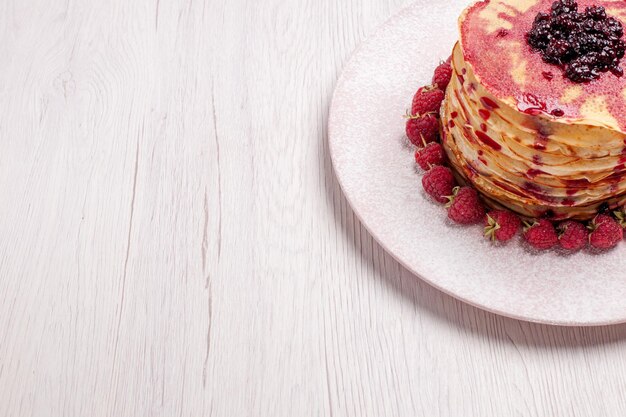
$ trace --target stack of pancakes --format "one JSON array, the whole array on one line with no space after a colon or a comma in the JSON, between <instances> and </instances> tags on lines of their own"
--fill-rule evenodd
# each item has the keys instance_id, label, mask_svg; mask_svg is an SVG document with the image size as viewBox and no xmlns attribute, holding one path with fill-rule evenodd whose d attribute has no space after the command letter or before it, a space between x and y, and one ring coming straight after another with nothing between
<instances>
[{"instance_id":1,"label":"stack of pancakes","mask_svg":"<svg viewBox=\"0 0 626 417\"><path fill-rule=\"evenodd\" d=\"M537 13L549 11L554 0L486 0L469 7L460 18L461 39L454 49L452 60L453 74L441 111L443 143L453 168L462 181L472 183L490 206L508 208L526 217L573 218L583 220L593 217L602 205L615 207L626 202L626 77L619 77L609 72L588 83L575 83L564 76L560 67L544 62L541 55L527 44L526 36ZM593 5L604 6L609 14L622 22L626 21L626 2L619 0L579 0L580 8Z\"/></svg>"}]
</instances>

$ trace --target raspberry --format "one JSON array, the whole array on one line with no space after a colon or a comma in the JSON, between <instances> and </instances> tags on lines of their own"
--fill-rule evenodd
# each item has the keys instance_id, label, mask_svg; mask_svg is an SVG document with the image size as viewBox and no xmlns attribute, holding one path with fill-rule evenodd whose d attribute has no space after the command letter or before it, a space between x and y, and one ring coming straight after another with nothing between
<instances>
[{"instance_id":1,"label":"raspberry","mask_svg":"<svg viewBox=\"0 0 626 417\"><path fill-rule=\"evenodd\" d=\"M439 121L433 115L426 115L417 117L411 116L406 124L406 134L409 139L415 146L422 147L429 143L437 141L439 132Z\"/></svg>"},{"instance_id":2,"label":"raspberry","mask_svg":"<svg viewBox=\"0 0 626 417\"><path fill-rule=\"evenodd\" d=\"M558 237L553 223L546 219L542 219L529 224L527 222L524 234L525 240L533 247L540 250L546 250L555 246L558 242Z\"/></svg>"},{"instance_id":3,"label":"raspberry","mask_svg":"<svg viewBox=\"0 0 626 417\"><path fill-rule=\"evenodd\" d=\"M483 219L485 212L484 208L479 199L477 191L473 188L469 187L455 187L452 195L447 198L451 201L447 204L448 210L448 217L455 222L459 224L473 224L477 223Z\"/></svg>"},{"instance_id":4,"label":"raspberry","mask_svg":"<svg viewBox=\"0 0 626 417\"><path fill-rule=\"evenodd\" d=\"M561 247L567 250L574 251L578 251L586 246L589 238L587 228L581 223L569 220L562 223L558 226L559 234L559 242Z\"/></svg>"},{"instance_id":5,"label":"raspberry","mask_svg":"<svg viewBox=\"0 0 626 417\"><path fill-rule=\"evenodd\" d=\"M438 115L440 107L445 95L443 91L433 86L427 86L419 89L415 94L412 101L411 114L413 116L419 116L432 113Z\"/></svg>"},{"instance_id":6,"label":"raspberry","mask_svg":"<svg viewBox=\"0 0 626 417\"><path fill-rule=\"evenodd\" d=\"M446 62L439 65L435 70L434 75L432 81L434 85L443 90L446 89L451 79L452 73L452 68L450 64Z\"/></svg>"},{"instance_id":7,"label":"raspberry","mask_svg":"<svg viewBox=\"0 0 626 417\"><path fill-rule=\"evenodd\" d=\"M433 166L440 165L444 165L446 161L446 156L445 152L443 148L439 143L434 142L429 144L424 148L417 150L415 156L416 162L422 169L426 171L430 170Z\"/></svg>"},{"instance_id":8,"label":"raspberry","mask_svg":"<svg viewBox=\"0 0 626 417\"><path fill-rule=\"evenodd\" d=\"M601 214L594 219L589 226L592 231L589 236L589 242L594 248L601 249L610 249L617 245L623 238L623 230L619 223L609 216Z\"/></svg>"},{"instance_id":9,"label":"raspberry","mask_svg":"<svg viewBox=\"0 0 626 417\"><path fill-rule=\"evenodd\" d=\"M614 220L609 214L605 214L603 213L596 216L596 218L592 221L592 225L599 225L608 222L613 222Z\"/></svg>"},{"instance_id":10,"label":"raspberry","mask_svg":"<svg viewBox=\"0 0 626 417\"><path fill-rule=\"evenodd\" d=\"M442 166L435 166L425 174L422 180L423 187L427 194L429 195L438 202L442 203L446 203L449 199L446 197L452 194L455 183L454 177L450 169Z\"/></svg>"},{"instance_id":11,"label":"raspberry","mask_svg":"<svg viewBox=\"0 0 626 417\"><path fill-rule=\"evenodd\" d=\"M485 236L495 241L497 240L503 242L511 240L520 228L521 222L518 216L511 212L503 210L493 210L486 215L485 222Z\"/></svg>"}]
</instances>

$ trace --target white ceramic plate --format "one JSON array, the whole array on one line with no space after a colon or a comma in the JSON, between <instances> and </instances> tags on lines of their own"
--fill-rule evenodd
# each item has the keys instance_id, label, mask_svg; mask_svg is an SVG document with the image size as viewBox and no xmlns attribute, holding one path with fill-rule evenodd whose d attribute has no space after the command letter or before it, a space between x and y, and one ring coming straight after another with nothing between
<instances>
[{"instance_id":1,"label":"white ceramic plate","mask_svg":"<svg viewBox=\"0 0 626 417\"><path fill-rule=\"evenodd\" d=\"M421 174L416 171L412 150L404 138L404 114L416 89L430 81L434 69L440 60L447 58L457 37L457 17L470 0L420 1L386 21L354 54L339 80L332 103L329 121L330 150L336 174L353 209L370 232L399 262L429 283L447 293L473 305L500 314L524 320L559 325L601 325L626 322L626 243L605 254L580 253L565 256L552 252L537 254L528 250L517 240L505 246L496 247L481 237L481 226L465 228L453 226L447 219L444 207L430 201L421 188Z\"/></svg>"}]
</instances>

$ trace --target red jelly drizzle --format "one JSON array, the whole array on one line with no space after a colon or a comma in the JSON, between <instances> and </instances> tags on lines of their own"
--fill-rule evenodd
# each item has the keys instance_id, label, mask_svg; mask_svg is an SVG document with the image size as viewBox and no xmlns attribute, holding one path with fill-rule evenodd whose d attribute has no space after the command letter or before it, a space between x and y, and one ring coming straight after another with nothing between
<instances>
[{"instance_id":1,"label":"red jelly drizzle","mask_svg":"<svg viewBox=\"0 0 626 417\"><path fill-rule=\"evenodd\" d=\"M545 174L547 173L543 171L538 169L529 169L526 174L527 176L528 177L532 179L541 174Z\"/></svg>"},{"instance_id":2,"label":"red jelly drizzle","mask_svg":"<svg viewBox=\"0 0 626 417\"><path fill-rule=\"evenodd\" d=\"M501 145L499 144L494 140L490 137L484 133L480 131L476 131L475 133L478 138L485 144L489 146L495 150L498 151L502 149Z\"/></svg>"},{"instance_id":3,"label":"red jelly drizzle","mask_svg":"<svg viewBox=\"0 0 626 417\"><path fill-rule=\"evenodd\" d=\"M481 123L480 127L483 132L487 132L487 125L485 123Z\"/></svg>"},{"instance_id":4,"label":"red jelly drizzle","mask_svg":"<svg viewBox=\"0 0 626 417\"><path fill-rule=\"evenodd\" d=\"M467 168L469 172L469 176L472 178L478 175L478 171L477 171L476 167L473 166L473 164L468 162L467 167Z\"/></svg>"},{"instance_id":5,"label":"red jelly drizzle","mask_svg":"<svg viewBox=\"0 0 626 417\"><path fill-rule=\"evenodd\" d=\"M490 118L491 114L488 110L483 109L479 109L478 112L480 117L486 121Z\"/></svg>"},{"instance_id":6,"label":"red jelly drizzle","mask_svg":"<svg viewBox=\"0 0 626 417\"><path fill-rule=\"evenodd\" d=\"M554 198L546 195L544 194L542 189L537 185L533 183L527 182L521 187L531 195L540 200L547 202L554 202Z\"/></svg>"},{"instance_id":7,"label":"red jelly drizzle","mask_svg":"<svg viewBox=\"0 0 626 417\"><path fill-rule=\"evenodd\" d=\"M489 110L498 109L499 107L494 101L486 97L481 97L481 99L480 99L483 105Z\"/></svg>"},{"instance_id":8,"label":"red jelly drizzle","mask_svg":"<svg viewBox=\"0 0 626 417\"><path fill-rule=\"evenodd\" d=\"M497 37L505 37L509 35L509 31L505 29L499 29L496 34Z\"/></svg>"},{"instance_id":9,"label":"red jelly drizzle","mask_svg":"<svg viewBox=\"0 0 626 417\"><path fill-rule=\"evenodd\" d=\"M562 205L567 206L573 206L575 203L575 201L571 199L565 199L562 201Z\"/></svg>"},{"instance_id":10,"label":"red jelly drizzle","mask_svg":"<svg viewBox=\"0 0 626 417\"><path fill-rule=\"evenodd\" d=\"M518 100L518 109L526 114L535 115L541 114L542 112L546 112L547 106L545 102L541 100L536 96L532 94L527 93L523 94L522 98Z\"/></svg>"},{"instance_id":11,"label":"red jelly drizzle","mask_svg":"<svg viewBox=\"0 0 626 417\"><path fill-rule=\"evenodd\" d=\"M606 179L607 182L613 185L615 185L621 181L623 179L624 175L623 173L619 172L615 172L608 177Z\"/></svg>"},{"instance_id":12,"label":"red jelly drizzle","mask_svg":"<svg viewBox=\"0 0 626 417\"><path fill-rule=\"evenodd\" d=\"M525 182L523 186L522 187L524 190L529 191L535 193L539 193L541 192L541 188L536 184L529 182Z\"/></svg>"},{"instance_id":13,"label":"red jelly drizzle","mask_svg":"<svg viewBox=\"0 0 626 417\"><path fill-rule=\"evenodd\" d=\"M453 120L450 120L449 122L449 126L450 128L454 128L455 126L455 124Z\"/></svg>"},{"instance_id":14,"label":"red jelly drizzle","mask_svg":"<svg viewBox=\"0 0 626 417\"><path fill-rule=\"evenodd\" d=\"M536 139L535 143L534 144L534 148L538 150L545 150L547 147L548 139L549 138L543 135L539 135Z\"/></svg>"},{"instance_id":15,"label":"red jelly drizzle","mask_svg":"<svg viewBox=\"0 0 626 417\"><path fill-rule=\"evenodd\" d=\"M569 188L586 188L588 187L590 183L587 179L583 178L584 179L566 180L564 181L568 187Z\"/></svg>"},{"instance_id":16,"label":"red jelly drizzle","mask_svg":"<svg viewBox=\"0 0 626 417\"><path fill-rule=\"evenodd\" d=\"M474 136L473 134L472 136L470 129L465 125L463 126L462 127L463 131L463 135L466 140L473 144L477 144L478 143Z\"/></svg>"},{"instance_id":17,"label":"red jelly drizzle","mask_svg":"<svg viewBox=\"0 0 626 417\"><path fill-rule=\"evenodd\" d=\"M453 112L452 111L450 115L453 119L454 118L458 117L458 112L454 111Z\"/></svg>"}]
</instances>

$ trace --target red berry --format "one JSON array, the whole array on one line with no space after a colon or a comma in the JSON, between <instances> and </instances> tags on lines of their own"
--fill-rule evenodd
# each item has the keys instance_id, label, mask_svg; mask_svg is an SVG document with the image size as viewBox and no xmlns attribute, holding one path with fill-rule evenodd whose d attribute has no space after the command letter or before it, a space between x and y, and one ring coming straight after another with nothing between
<instances>
[{"instance_id":1,"label":"red berry","mask_svg":"<svg viewBox=\"0 0 626 417\"><path fill-rule=\"evenodd\" d=\"M562 223L558 226L559 232L559 242L561 247L567 250L574 251L578 251L586 246L589 238L589 235L586 227L582 223L570 220Z\"/></svg>"},{"instance_id":2,"label":"red berry","mask_svg":"<svg viewBox=\"0 0 626 417\"><path fill-rule=\"evenodd\" d=\"M444 91L432 86L420 88L415 94L413 98L411 110L411 115L417 116L434 113L438 115L440 107L445 95Z\"/></svg>"},{"instance_id":3,"label":"red berry","mask_svg":"<svg viewBox=\"0 0 626 417\"><path fill-rule=\"evenodd\" d=\"M448 208L448 217L455 222L461 224L474 224L480 222L486 213L483 206L479 199L477 191L473 188L469 187L456 187L453 191L453 195L448 197L450 201L447 206Z\"/></svg>"},{"instance_id":4,"label":"red berry","mask_svg":"<svg viewBox=\"0 0 626 417\"><path fill-rule=\"evenodd\" d=\"M528 224L525 230L524 236L526 241L533 247L540 250L546 250L555 246L558 242L558 236L552 222L546 219L542 219L531 224Z\"/></svg>"},{"instance_id":5,"label":"red berry","mask_svg":"<svg viewBox=\"0 0 626 417\"><path fill-rule=\"evenodd\" d=\"M614 220L610 215L606 214L599 214L592 222L591 224L594 225L599 225L608 222L613 222Z\"/></svg>"},{"instance_id":6,"label":"red berry","mask_svg":"<svg viewBox=\"0 0 626 417\"><path fill-rule=\"evenodd\" d=\"M410 117L406 124L406 134L409 139L415 146L422 147L429 143L437 141L439 132L439 123L438 119L431 115L426 115L419 117Z\"/></svg>"},{"instance_id":7,"label":"red berry","mask_svg":"<svg viewBox=\"0 0 626 417\"><path fill-rule=\"evenodd\" d=\"M436 68L432 81L434 85L443 90L445 90L449 83L451 79L452 73L452 68L450 64L446 62L441 64Z\"/></svg>"},{"instance_id":8,"label":"red berry","mask_svg":"<svg viewBox=\"0 0 626 417\"><path fill-rule=\"evenodd\" d=\"M518 216L509 211L501 210L493 210L486 215L485 222L485 236L490 238L495 241L496 240L503 242L508 241L514 237L518 231L521 225L521 222Z\"/></svg>"},{"instance_id":9,"label":"red berry","mask_svg":"<svg viewBox=\"0 0 626 417\"><path fill-rule=\"evenodd\" d=\"M425 147L417 150L415 156L416 162L422 169L426 171L430 170L433 166L440 165L444 165L446 161L446 155L444 150L441 144L434 142L429 144Z\"/></svg>"},{"instance_id":10,"label":"red berry","mask_svg":"<svg viewBox=\"0 0 626 417\"><path fill-rule=\"evenodd\" d=\"M438 202L442 203L446 203L448 200L447 196L452 194L455 183L454 177L450 169L442 166L435 166L425 174L422 180L423 187L427 194L429 195Z\"/></svg>"},{"instance_id":11,"label":"red berry","mask_svg":"<svg viewBox=\"0 0 626 417\"><path fill-rule=\"evenodd\" d=\"M611 217L607 215L598 215L591 223L589 227L592 231L589 236L589 242L594 248L601 249L610 249L617 245L623 238L623 230L619 223Z\"/></svg>"}]
</instances>

